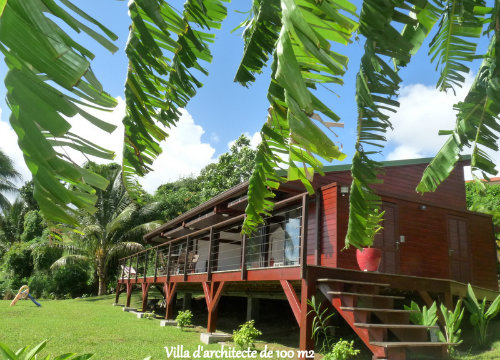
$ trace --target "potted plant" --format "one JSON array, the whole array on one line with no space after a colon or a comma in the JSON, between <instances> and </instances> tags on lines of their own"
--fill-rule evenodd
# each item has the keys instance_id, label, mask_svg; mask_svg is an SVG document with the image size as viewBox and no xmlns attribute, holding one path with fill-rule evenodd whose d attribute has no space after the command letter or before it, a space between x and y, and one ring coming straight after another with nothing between
<instances>
[{"instance_id":1,"label":"potted plant","mask_svg":"<svg viewBox=\"0 0 500 360\"><path fill-rule=\"evenodd\" d=\"M380 223L385 212L379 213L378 208L374 213L369 216L367 220L367 241L370 245L364 248L358 248L356 251L356 257L358 264L359 268L363 271L377 271L381 261L382 251L379 249L371 247L373 243L375 237L378 232L384 228L380 224Z\"/></svg>"}]
</instances>

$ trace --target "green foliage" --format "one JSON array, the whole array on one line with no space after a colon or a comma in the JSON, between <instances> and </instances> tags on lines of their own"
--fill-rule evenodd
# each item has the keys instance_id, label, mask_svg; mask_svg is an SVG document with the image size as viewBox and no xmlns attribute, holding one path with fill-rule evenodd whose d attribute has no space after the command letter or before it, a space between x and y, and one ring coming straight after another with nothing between
<instances>
[{"instance_id":1,"label":"green foliage","mask_svg":"<svg viewBox=\"0 0 500 360\"><path fill-rule=\"evenodd\" d=\"M0 343L0 355L2 355L2 358L10 360L34 360L38 359L43 360L85 360L91 358L93 354L78 355L74 353L68 353L53 357L50 354L42 358L37 357L37 354L45 348L47 340L44 341L32 348L31 350L29 346L26 346L16 351L11 350L6 344Z\"/></svg>"},{"instance_id":2,"label":"green foliage","mask_svg":"<svg viewBox=\"0 0 500 360\"><path fill-rule=\"evenodd\" d=\"M20 174L16 170L13 165L13 161L0 149L0 210L4 211L5 209L10 207L10 203L4 194L7 193L12 193L17 191L14 181L21 178Z\"/></svg>"},{"instance_id":3,"label":"green foliage","mask_svg":"<svg viewBox=\"0 0 500 360\"><path fill-rule=\"evenodd\" d=\"M480 212L492 215L494 224L496 228L496 240L500 242L500 184L485 184L481 182L476 181L472 182L466 183L466 194L467 206L469 210Z\"/></svg>"},{"instance_id":4,"label":"green foliage","mask_svg":"<svg viewBox=\"0 0 500 360\"><path fill-rule=\"evenodd\" d=\"M33 240L33 239L42 235L43 231L46 227L45 221L39 211L35 210L32 210L27 212L24 216L24 224L23 228L24 230L21 236L21 241L26 242Z\"/></svg>"},{"instance_id":5,"label":"green foliage","mask_svg":"<svg viewBox=\"0 0 500 360\"><path fill-rule=\"evenodd\" d=\"M254 324L254 320L251 320L239 326L239 329L233 331L233 340L236 346L240 349L244 350L250 348L254 349L255 345L255 341L258 336L262 335L262 332L255 328Z\"/></svg>"},{"instance_id":6,"label":"green foliage","mask_svg":"<svg viewBox=\"0 0 500 360\"><path fill-rule=\"evenodd\" d=\"M495 298L489 307L486 304L486 299L485 297L481 303L479 303L470 284L468 284L467 297L465 300L465 305L470 313L470 322L474 327L476 332L478 345L483 346L487 345L488 328L490 321L500 312L500 295Z\"/></svg>"},{"instance_id":7,"label":"green foliage","mask_svg":"<svg viewBox=\"0 0 500 360\"><path fill-rule=\"evenodd\" d=\"M311 308L308 314L314 316L312 324L312 338L314 338L317 345L321 344L320 348L320 352L328 352L332 347L334 343L333 339L330 335L330 331L334 327L328 324L336 313L332 312L328 314L329 310L327 305L323 308L325 309L321 309L321 303L317 304L315 296L312 296L312 298L308 300L308 304Z\"/></svg>"},{"instance_id":8,"label":"green foliage","mask_svg":"<svg viewBox=\"0 0 500 360\"><path fill-rule=\"evenodd\" d=\"M28 283L30 293L36 298L48 298L51 293L56 293L56 285L52 275L41 273L36 273L29 279Z\"/></svg>"},{"instance_id":9,"label":"green foliage","mask_svg":"<svg viewBox=\"0 0 500 360\"><path fill-rule=\"evenodd\" d=\"M13 244L7 252L4 257L4 262L6 269L13 277L20 278L26 278L30 276L33 270L33 263L31 253L31 249L29 244L17 242Z\"/></svg>"},{"instance_id":10,"label":"green foliage","mask_svg":"<svg viewBox=\"0 0 500 360\"><path fill-rule=\"evenodd\" d=\"M179 311L179 312L175 320L177 324L181 329L182 330L186 327L191 325L192 323L193 314L190 310L187 310L183 311Z\"/></svg>"},{"instance_id":11,"label":"green foliage","mask_svg":"<svg viewBox=\"0 0 500 360\"><path fill-rule=\"evenodd\" d=\"M448 310L444 304L441 304L440 307L441 312L445 321L444 332L439 332L439 338L441 342L458 345L458 344L462 343L461 336L461 331L460 326L463 318L464 312L464 308L462 308L462 298L457 303L454 311ZM448 345L448 353L451 354L454 352L454 345Z\"/></svg>"},{"instance_id":12,"label":"green foliage","mask_svg":"<svg viewBox=\"0 0 500 360\"><path fill-rule=\"evenodd\" d=\"M150 313L145 313L143 314L143 318L148 320L152 320L156 319L156 315L154 311Z\"/></svg>"},{"instance_id":13,"label":"green foliage","mask_svg":"<svg viewBox=\"0 0 500 360\"><path fill-rule=\"evenodd\" d=\"M19 193L28 211L33 210L39 210L39 206L34 197L34 184L32 180L31 180L27 182L19 189Z\"/></svg>"},{"instance_id":14,"label":"green foliage","mask_svg":"<svg viewBox=\"0 0 500 360\"><path fill-rule=\"evenodd\" d=\"M53 271L54 289L56 296L63 297L67 294L69 294L73 297L80 296L84 293L86 293L87 287L87 282L89 278L88 269L78 264L68 264L57 268Z\"/></svg>"},{"instance_id":15,"label":"green foliage","mask_svg":"<svg viewBox=\"0 0 500 360\"><path fill-rule=\"evenodd\" d=\"M51 244L47 242L41 242L32 247L32 254L34 269L38 271L48 271L53 263L62 256L63 252L63 247L55 244Z\"/></svg>"},{"instance_id":16,"label":"green foliage","mask_svg":"<svg viewBox=\"0 0 500 360\"><path fill-rule=\"evenodd\" d=\"M425 305L420 309L419 305L412 300L410 307L404 306L405 310L412 310L416 312L410 313L410 322L416 325L433 326L436 324L438 318L437 315L437 305L435 301L429 309Z\"/></svg>"},{"instance_id":17,"label":"green foliage","mask_svg":"<svg viewBox=\"0 0 500 360\"><path fill-rule=\"evenodd\" d=\"M339 341L335 343L329 352L324 355L323 360L347 360L355 358L360 352L360 350L354 348L354 341L349 342L345 340L340 339Z\"/></svg>"}]
</instances>

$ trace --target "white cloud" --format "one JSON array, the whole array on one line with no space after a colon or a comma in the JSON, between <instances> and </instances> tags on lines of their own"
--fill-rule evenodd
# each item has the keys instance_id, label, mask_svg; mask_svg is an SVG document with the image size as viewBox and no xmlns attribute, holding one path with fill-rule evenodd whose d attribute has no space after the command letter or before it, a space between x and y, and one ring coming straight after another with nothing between
<instances>
[{"instance_id":1,"label":"white cloud","mask_svg":"<svg viewBox=\"0 0 500 360\"><path fill-rule=\"evenodd\" d=\"M453 109L453 105L464 98L473 79L468 78L465 85L457 91L457 96L454 96L452 92L447 93L438 91L435 87L418 84L413 84L402 88L399 99L400 103L400 107L397 113L390 118L394 126L394 131L388 134L388 142L396 147L387 157L389 159L399 159L418 156L432 156L438 151L446 139L446 136L439 136L438 131L442 129L453 129L455 124L455 118L456 114Z\"/></svg>"},{"instance_id":2,"label":"white cloud","mask_svg":"<svg viewBox=\"0 0 500 360\"><path fill-rule=\"evenodd\" d=\"M212 162L217 161L213 157L215 150L209 143L202 143L201 138L204 133L203 128L195 123L191 115L185 109L180 109L182 114L176 127L169 129L169 137L162 144L163 153L157 158L153 166L155 171L150 173L140 180L140 182L148 192L154 192L158 186L169 181L176 181L180 176L197 175L203 167Z\"/></svg>"},{"instance_id":3,"label":"white cloud","mask_svg":"<svg viewBox=\"0 0 500 360\"><path fill-rule=\"evenodd\" d=\"M435 87L416 84L403 87L399 98L400 107L397 113L391 117L394 127L394 131L388 134L388 145L394 145L394 150L387 155L387 160L407 159L434 156L447 139L447 136L439 136L437 131L455 128L456 113L453 109L453 105L463 100L474 78L468 76L463 87L458 89L455 97L452 92L446 93L438 91ZM500 163L500 152L487 151L496 164L498 170ZM470 167L464 169L466 178L471 179ZM471 150L466 148L464 152L469 154Z\"/></svg>"},{"instance_id":4,"label":"white cloud","mask_svg":"<svg viewBox=\"0 0 500 360\"><path fill-rule=\"evenodd\" d=\"M139 180L147 192L154 192L159 185L169 181L176 181L180 176L197 175L202 168L212 162L217 161L213 157L215 150L209 143L202 143L201 137L204 133L203 128L195 123L191 115L185 109L180 109L182 114L176 127L167 130L170 136L161 145L163 152L157 159L153 165L154 171ZM78 115L68 120L72 126L72 132L105 148L114 151L116 155L113 161L121 164L122 158L123 136L123 127L122 122L125 112L125 101L119 97L117 106L114 111L108 113L89 108L84 109L93 115L103 119L110 123L117 125L117 129L110 134L91 125L82 117ZM22 174L25 181L31 179L31 174L25 164L22 153L17 144L17 136L8 123L0 121L0 148L13 159L16 168ZM64 152L68 154L75 163L82 164L87 161L87 157L75 150L65 147ZM110 161L89 156L88 159L100 163L105 163Z\"/></svg>"}]
</instances>

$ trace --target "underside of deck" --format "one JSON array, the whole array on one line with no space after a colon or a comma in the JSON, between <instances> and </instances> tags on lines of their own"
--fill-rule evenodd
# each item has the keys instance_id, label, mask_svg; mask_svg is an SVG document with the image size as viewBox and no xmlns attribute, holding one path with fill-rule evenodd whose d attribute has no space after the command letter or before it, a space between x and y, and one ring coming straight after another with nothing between
<instances>
[{"instance_id":1,"label":"underside of deck","mask_svg":"<svg viewBox=\"0 0 500 360\"><path fill-rule=\"evenodd\" d=\"M419 351L436 356L441 355L446 349L446 344L429 342L428 328L419 328L409 322L409 311L403 309L403 305L409 305L412 299L431 305L434 300L443 303L449 308L453 307L453 298L466 296L467 285L452 280L438 279L352 270L308 265L305 270L300 266L295 266L259 269L224 271L217 271L210 274L199 273L164 276L138 276L118 280L116 298L118 304L120 292L127 290L126 306L130 307L130 299L134 286L141 285L143 300L143 311L146 311L149 288L153 285L161 289L165 297L166 310L165 319L172 319L174 315L174 306L173 301L176 293L203 293L207 304L208 316L207 332L216 332L217 308L221 296L240 296L258 298L280 298L287 299L300 328L300 349L305 350L314 350L314 344L311 338L312 316L306 301L314 296L339 314L372 352L374 359L405 359L407 349ZM491 299L498 294L491 290L475 287L476 296Z\"/></svg>"}]
</instances>

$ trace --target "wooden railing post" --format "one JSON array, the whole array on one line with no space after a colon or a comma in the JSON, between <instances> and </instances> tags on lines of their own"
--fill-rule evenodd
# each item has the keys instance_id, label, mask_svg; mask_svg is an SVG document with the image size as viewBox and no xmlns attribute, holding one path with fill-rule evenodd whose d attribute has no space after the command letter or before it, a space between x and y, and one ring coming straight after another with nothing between
<instances>
[{"instance_id":1,"label":"wooden railing post","mask_svg":"<svg viewBox=\"0 0 500 360\"><path fill-rule=\"evenodd\" d=\"M302 208L301 231L301 235L300 248L301 250L300 255L301 277L303 280L306 276L307 262L307 238L308 216L308 212L309 196L307 193L302 196Z\"/></svg>"},{"instance_id":2,"label":"wooden railing post","mask_svg":"<svg viewBox=\"0 0 500 360\"><path fill-rule=\"evenodd\" d=\"M137 254L136 257L136 261L135 272L136 270L135 279L136 284L138 280L138 270L139 258L139 254Z\"/></svg>"},{"instance_id":3,"label":"wooden railing post","mask_svg":"<svg viewBox=\"0 0 500 360\"><path fill-rule=\"evenodd\" d=\"M149 249L145 252L144 269L144 278L143 276L144 282L146 282L148 266L148 257Z\"/></svg>"},{"instance_id":4,"label":"wooden railing post","mask_svg":"<svg viewBox=\"0 0 500 360\"><path fill-rule=\"evenodd\" d=\"M131 277L132 261L132 256L130 256L129 261L129 267L128 278L128 282L130 282Z\"/></svg>"},{"instance_id":5,"label":"wooden railing post","mask_svg":"<svg viewBox=\"0 0 500 360\"><path fill-rule=\"evenodd\" d=\"M121 276L120 276L123 283L125 270L126 261L123 259L121 260L120 260Z\"/></svg>"},{"instance_id":6,"label":"wooden railing post","mask_svg":"<svg viewBox=\"0 0 500 360\"><path fill-rule=\"evenodd\" d=\"M214 231L213 227L210 227L209 244L208 264L207 275L207 281L210 282L212 278L212 274L213 254L214 235Z\"/></svg>"},{"instance_id":7,"label":"wooden railing post","mask_svg":"<svg viewBox=\"0 0 500 360\"><path fill-rule=\"evenodd\" d=\"M241 266L241 278L242 280L246 280L247 278L247 268L246 259L247 255L246 242L247 237L246 234L243 234L242 237L242 247Z\"/></svg>"},{"instance_id":8,"label":"wooden railing post","mask_svg":"<svg viewBox=\"0 0 500 360\"><path fill-rule=\"evenodd\" d=\"M171 258L170 260L171 254L171 248L172 244L170 243L168 248L167 263L167 270L166 279L167 283L169 282L170 278L170 264Z\"/></svg>"},{"instance_id":9,"label":"wooden railing post","mask_svg":"<svg viewBox=\"0 0 500 360\"><path fill-rule=\"evenodd\" d=\"M158 261L159 251L158 247L154 248L156 249L155 259L154 268L155 268L154 273L154 282L156 282L157 276L157 267Z\"/></svg>"},{"instance_id":10,"label":"wooden railing post","mask_svg":"<svg viewBox=\"0 0 500 360\"><path fill-rule=\"evenodd\" d=\"M189 251L190 239L188 235L186 238L186 253L185 257L184 272L184 281L187 281L187 277L188 259Z\"/></svg>"}]
</instances>

